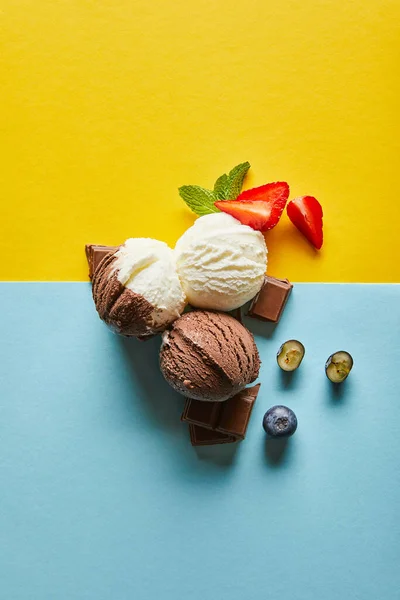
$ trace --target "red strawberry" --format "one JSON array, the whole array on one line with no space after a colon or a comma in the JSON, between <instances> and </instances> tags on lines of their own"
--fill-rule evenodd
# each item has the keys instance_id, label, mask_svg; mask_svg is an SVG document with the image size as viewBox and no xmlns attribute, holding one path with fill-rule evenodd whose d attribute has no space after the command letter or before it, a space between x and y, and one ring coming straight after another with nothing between
<instances>
[{"instance_id":1,"label":"red strawberry","mask_svg":"<svg viewBox=\"0 0 400 600\"><path fill-rule=\"evenodd\" d=\"M281 216L289 195L289 185L285 182L276 182L268 184L242 192L235 201L219 201L215 203L216 207L236 218L243 224L248 225L256 230L262 231L266 231L276 226Z\"/></svg>"},{"instance_id":2,"label":"red strawberry","mask_svg":"<svg viewBox=\"0 0 400 600\"><path fill-rule=\"evenodd\" d=\"M251 227L255 230L261 231L265 231L270 228L269 224L271 215L271 209L267 203L263 201L216 201L215 206L224 212L232 216L238 220L243 224Z\"/></svg>"},{"instance_id":3,"label":"red strawberry","mask_svg":"<svg viewBox=\"0 0 400 600\"><path fill-rule=\"evenodd\" d=\"M274 205L276 202L283 203L283 209L289 196L289 185L285 182L273 182L275 183L270 183L244 191L235 199L241 201L254 201L259 200L266 201Z\"/></svg>"},{"instance_id":4,"label":"red strawberry","mask_svg":"<svg viewBox=\"0 0 400 600\"><path fill-rule=\"evenodd\" d=\"M316 249L320 249L323 243L323 220L322 222L323 212L321 206L317 199L311 196L303 196L295 199L290 202L287 207L287 213L291 221L308 240L313 244Z\"/></svg>"}]
</instances>

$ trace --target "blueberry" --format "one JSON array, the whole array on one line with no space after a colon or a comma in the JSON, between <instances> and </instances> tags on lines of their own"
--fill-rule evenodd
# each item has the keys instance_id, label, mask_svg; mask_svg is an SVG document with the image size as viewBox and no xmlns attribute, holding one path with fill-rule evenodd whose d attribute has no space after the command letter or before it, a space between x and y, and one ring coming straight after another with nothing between
<instances>
[{"instance_id":1,"label":"blueberry","mask_svg":"<svg viewBox=\"0 0 400 600\"><path fill-rule=\"evenodd\" d=\"M297 419L295 414L289 407L278 405L269 409L265 414L263 421L263 427L268 436L276 438L281 437L288 437L294 434L297 428Z\"/></svg>"},{"instance_id":2,"label":"blueberry","mask_svg":"<svg viewBox=\"0 0 400 600\"><path fill-rule=\"evenodd\" d=\"M304 357L305 349L302 343L297 340L288 340L281 345L278 351L277 356L277 361L280 368L285 371L290 372L296 370L300 365Z\"/></svg>"},{"instance_id":3,"label":"blueberry","mask_svg":"<svg viewBox=\"0 0 400 600\"><path fill-rule=\"evenodd\" d=\"M344 351L338 351L331 355L326 362L325 367L326 374L330 381L334 383L340 383L344 381L348 376L353 366L353 358L348 352Z\"/></svg>"}]
</instances>

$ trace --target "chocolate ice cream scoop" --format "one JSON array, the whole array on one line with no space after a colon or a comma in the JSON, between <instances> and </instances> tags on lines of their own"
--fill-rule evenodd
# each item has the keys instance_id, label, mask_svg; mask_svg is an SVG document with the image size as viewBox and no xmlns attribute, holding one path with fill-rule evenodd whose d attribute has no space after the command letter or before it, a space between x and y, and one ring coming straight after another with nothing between
<instances>
[{"instance_id":1,"label":"chocolate ice cream scoop","mask_svg":"<svg viewBox=\"0 0 400 600\"><path fill-rule=\"evenodd\" d=\"M92 280L94 301L100 318L117 333L127 336L147 337L163 331L181 314L186 304L185 297L176 273L172 250L162 242L145 238L133 238L126 241L116 252L107 254L101 261L94 272Z\"/></svg>"},{"instance_id":2,"label":"chocolate ice cream scoop","mask_svg":"<svg viewBox=\"0 0 400 600\"><path fill-rule=\"evenodd\" d=\"M172 328L163 334L163 341L160 353L160 367L167 382L180 393L190 398L207 401L224 401L231 397L257 378L259 372L260 362L258 351L253 336L242 324L228 314L205 311L194 311L185 314L173 323Z\"/></svg>"}]
</instances>

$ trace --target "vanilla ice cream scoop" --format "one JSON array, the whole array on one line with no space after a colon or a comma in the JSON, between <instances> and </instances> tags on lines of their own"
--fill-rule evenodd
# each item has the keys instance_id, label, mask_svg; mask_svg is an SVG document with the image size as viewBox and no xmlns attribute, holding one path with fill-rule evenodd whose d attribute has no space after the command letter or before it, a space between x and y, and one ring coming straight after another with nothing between
<instances>
[{"instance_id":1,"label":"vanilla ice cream scoop","mask_svg":"<svg viewBox=\"0 0 400 600\"><path fill-rule=\"evenodd\" d=\"M181 315L187 302L176 271L173 251L163 242L147 238L130 238L116 252L108 254L100 263L93 276L93 296L99 316L115 331L123 335L140 337L152 335L163 330Z\"/></svg>"},{"instance_id":2,"label":"vanilla ice cream scoop","mask_svg":"<svg viewBox=\"0 0 400 600\"><path fill-rule=\"evenodd\" d=\"M229 215L221 212L200 217L179 239L175 249L177 270L184 291L190 304L199 308L229 311L241 306L256 295L262 287L267 264L267 249L263 235Z\"/></svg>"}]
</instances>

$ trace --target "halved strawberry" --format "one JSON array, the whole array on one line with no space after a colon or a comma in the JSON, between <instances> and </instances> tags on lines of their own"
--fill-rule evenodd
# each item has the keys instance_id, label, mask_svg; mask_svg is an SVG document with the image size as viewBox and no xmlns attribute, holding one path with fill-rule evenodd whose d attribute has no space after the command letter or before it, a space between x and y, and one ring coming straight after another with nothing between
<instances>
[{"instance_id":1,"label":"halved strawberry","mask_svg":"<svg viewBox=\"0 0 400 600\"><path fill-rule=\"evenodd\" d=\"M289 185L285 182L275 182L247 190L243 192L233 201L220 201L215 203L216 207L236 218L243 224L248 225L256 230L262 231L266 231L276 226L281 216L289 195Z\"/></svg>"},{"instance_id":2,"label":"halved strawberry","mask_svg":"<svg viewBox=\"0 0 400 600\"><path fill-rule=\"evenodd\" d=\"M278 203L284 206L289 196L289 185L285 182L273 182L275 183L270 183L254 188L246 190L240 193L236 200L243 201L254 201L259 200L266 201L272 204Z\"/></svg>"},{"instance_id":3,"label":"halved strawberry","mask_svg":"<svg viewBox=\"0 0 400 600\"><path fill-rule=\"evenodd\" d=\"M287 207L287 213L291 221L316 249L321 249L323 242L323 223L322 219L323 215L322 207L316 198L311 196L303 196L295 199L290 202Z\"/></svg>"},{"instance_id":4,"label":"halved strawberry","mask_svg":"<svg viewBox=\"0 0 400 600\"><path fill-rule=\"evenodd\" d=\"M270 228L269 224L271 215L271 208L267 202L261 201L217 201L214 205L222 211L232 216L238 220L243 224L249 226L255 230L261 231L265 231Z\"/></svg>"}]
</instances>

